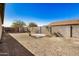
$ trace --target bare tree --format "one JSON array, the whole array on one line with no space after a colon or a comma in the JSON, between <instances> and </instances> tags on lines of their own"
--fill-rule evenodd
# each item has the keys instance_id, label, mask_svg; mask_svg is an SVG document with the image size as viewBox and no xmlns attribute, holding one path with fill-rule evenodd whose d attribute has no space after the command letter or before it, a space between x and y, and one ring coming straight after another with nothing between
<instances>
[{"instance_id":1,"label":"bare tree","mask_svg":"<svg viewBox=\"0 0 79 59\"><path fill-rule=\"evenodd\" d=\"M31 36L31 32L30 28L32 28L33 31L33 27L37 27L38 25L36 23L32 22L30 24L29 22L28 28L29 36Z\"/></svg>"},{"instance_id":2,"label":"bare tree","mask_svg":"<svg viewBox=\"0 0 79 59\"><path fill-rule=\"evenodd\" d=\"M19 33L23 27L27 25L22 21L21 20L17 20L13 22L12 25L13 28L17 28L18 30Z\"/></svg>"},{"instance_id":3,"label":"bare tree","mask_svg":"<svg viewBox=\"0 0 79 59\"><path fill-rule=\"evenodd\" d=\"M36 23L32 22L30 24L29 22L29 27L37 27L38 25Z\"/></svg>"}]
</instances>

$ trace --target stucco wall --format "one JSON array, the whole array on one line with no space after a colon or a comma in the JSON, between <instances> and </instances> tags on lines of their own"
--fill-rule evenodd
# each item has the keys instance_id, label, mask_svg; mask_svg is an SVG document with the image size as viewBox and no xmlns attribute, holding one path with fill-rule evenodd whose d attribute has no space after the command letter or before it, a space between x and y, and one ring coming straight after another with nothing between
<instances>
[{"instance_id":1,"label":"stucco wall","mask_svg":"<svg viewBox=\"0 0 79 59\"><path fill-rule=\"evenodd\" d=\"M61 37L66 37L64 38L70 37L70 26L52 26L52 33L59 33Z\"/></svg>"},{"instance_id":2,"label":"stucco wall","mask_svg":"<svg viewBox=\"0 0 79 59\"><path fill-rule=\"evenodd\" d=\"M2 31L2 27L1 24L2 26L1 18L0 16L0 38L1 40Z\"/></svg>"}]
</instances>

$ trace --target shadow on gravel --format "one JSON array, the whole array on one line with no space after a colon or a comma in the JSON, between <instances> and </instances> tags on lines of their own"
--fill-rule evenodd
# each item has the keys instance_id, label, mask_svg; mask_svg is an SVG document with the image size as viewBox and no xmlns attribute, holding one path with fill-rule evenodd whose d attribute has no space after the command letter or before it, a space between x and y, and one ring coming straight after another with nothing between
<instances>
[{"instance_id":1,"label":"shadow on gravel","mask_svg":"<svg viewBox=\"0 0 79 59\"><path fill-rule=\"evenodd\" d=\"M0 45L0 56L34 56L34 54L33 54L19 43L19 42L7 33L4 33L2 37L2 43Z\"/></svg>"}]
</instances>

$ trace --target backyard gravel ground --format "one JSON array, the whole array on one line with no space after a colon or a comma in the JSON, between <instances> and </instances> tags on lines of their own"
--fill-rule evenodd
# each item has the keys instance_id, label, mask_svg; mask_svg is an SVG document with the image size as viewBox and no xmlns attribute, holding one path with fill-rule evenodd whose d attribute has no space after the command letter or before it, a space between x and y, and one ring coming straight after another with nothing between
<instances>
[{"instance_id":1,"label":"backyard gravel ground","mask_svg":"<svg viewBox=\"0 0 79 59\"><path fill-rule=\"evenodd\" d=\"M37 56L79 56L79 42L78 38L72 38L64 39L66 38L51 36L53 37L44 37L38 38L29 36L28 33L8 33L14 38L27 49L32 53Z\"/></svg>"}]
</instances>

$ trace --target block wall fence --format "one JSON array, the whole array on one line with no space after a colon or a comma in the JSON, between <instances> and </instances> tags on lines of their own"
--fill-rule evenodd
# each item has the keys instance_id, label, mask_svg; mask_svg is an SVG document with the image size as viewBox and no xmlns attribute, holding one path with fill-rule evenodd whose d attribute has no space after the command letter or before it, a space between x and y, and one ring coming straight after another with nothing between
<instances>
[{"instance_id":1,"label":"block wall fence","mask_svg":"<svg viewBox=\"0 0 79 59\"><path fill-rule=\"evenodd\" d=\"M56 33L60 36L58 37L62 36L61 37L69 38L67 37L72 37L79 38L79 25L68 25L64 26L56 26L48 27L48 28L44 26L40 27L34 27L30 28L32 34L33 33L38 33L49 34L54 35L52 34Z\"/></svg>"}]
</instances>

